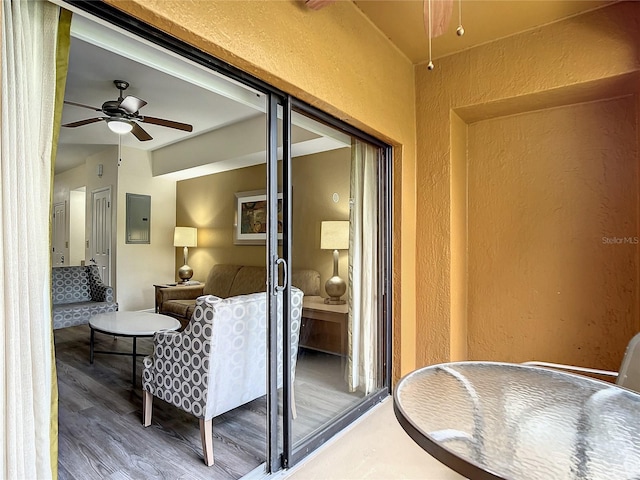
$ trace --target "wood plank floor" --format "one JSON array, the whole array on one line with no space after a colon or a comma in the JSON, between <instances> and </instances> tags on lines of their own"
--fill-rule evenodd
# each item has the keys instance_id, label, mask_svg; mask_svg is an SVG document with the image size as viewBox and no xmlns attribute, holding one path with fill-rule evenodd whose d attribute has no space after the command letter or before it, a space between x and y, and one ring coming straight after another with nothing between
<instances>
[{"instance_id":1,"label":"wood plank floor","mask_svg":"<svg viewBox=\"0 0 640 480\"><path fill-rule=\"evenodd\" d=\"M140 381L141 357L138 361L136 389L131 386L131 357L96 354L93 366L89 362L89 327L85 325L55 331L56 358L59 394L59 476L60 480L101 479L238 479L261 465L265 459L266 417L266 396L213 419L213 428L215 465L207 468L203 463L198 419L155 397L152 426L144 428L141 423L142 390ZM339 357L304 350L299 356L296 372L295 391L298 416L293 425L294 443L305 437L360 400L360 395L347 393ZM96 334L96 350L131 351L131 339ZM151 352L152 339L138 339L138 352Z\"/></svg>"}]
</instances>

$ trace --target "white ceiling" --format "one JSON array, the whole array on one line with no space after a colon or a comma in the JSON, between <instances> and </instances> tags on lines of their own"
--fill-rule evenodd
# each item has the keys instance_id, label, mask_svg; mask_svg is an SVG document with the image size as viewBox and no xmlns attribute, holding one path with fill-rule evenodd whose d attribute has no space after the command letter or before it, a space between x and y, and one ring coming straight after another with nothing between
<instances>
[{"instance_id":1,"label":"white ceiling","mask_svg":"<svg viewBox=\"0 0 640 480\"><path fill-rule=\"evenodd\" d=\"M65 95L65 100L98 108L107 100L117 100L119 93L113 80L126 80L130 85L123 95L131 94L149 103L140 109L140 115L160 118L191 124L194 131L190 133L153 124L139 123L154 139L141 142L132 134L120 136L112 132L104 121L78 127L61 127L55 171L59 173L84 163L87 157L121 141L123 146L137 148L154 152L161 157L163 174L177 180L263 163L266 158L264 147L248 154L233 132L249 124L258 126L253 130L241 132L240 136L247 144L251 137L266 142L264 122L246 122L252 118L266 115L266 96L242 84L116 29L96 23L76 14L72 23L72 37ZM292 118L294 129L292 156L302 156L349 146L352 139L347 135L295 112ZM62 114L62 124L104 116L102 112L65 103ZM172 165L167 165L166 147L193 139L186 148L193 153L187 161L183 158L171 159ZM193 149L204 142L206 149L198 156ZM213 144L219 147L211 151L213 138Z\"/></svg>"},{"instance_id":2,"label":"white ceiling","mask_svg":"<svg viewBox=\"0 0 640 480\"><path fill-rule=\"evenodd\" d=\"M131 94L149 102L139 111L145 115L193 124L194 135L223 125L236 122L257 114L256 110L212 92L80 40L74 39L71 46L69 68L65 99L71 101L99 108L105 100L117 100L119 93L112 80L119 79L128 81L130 86L123 95ZM105 121L74 128L62 128L61 144L117 144L118 135L109 131ZM183 131L151 124L139 123L154 139L141 143L131 134L123 136L123 145L150 150L184 139L187 135ZM79 120L104 116L100 112L65 104L63 110L62 125Z\"/></svg>"},{"instance_id":3,"label":"white ceiling","mask_svg":"<svg viewBox=\"0 0 640 480\"><path fill-rule=\"evenodd\" d=\"M99 108L105 100L117 100L119 92L112 81L126 80L130 85L123 95L131 94L148 102L140 111L141 115L156 117L193 125L193 133L145 123L139 123L154 139L143 143L130 134L122 135L122 145L150 151L264 113L264 96L212 72L120 34L114 30L93 23L79 16L74 16L68 73L64 100ZM73 128L61 127L56 164L56 174L83 163L87 156L110 146L118 144L119 136L109 130L105 121ZM62 124L105 115L86 108L64 104L62 116ZM108 44L108 50L100 46Z\"/></svg>"}]
</instances>

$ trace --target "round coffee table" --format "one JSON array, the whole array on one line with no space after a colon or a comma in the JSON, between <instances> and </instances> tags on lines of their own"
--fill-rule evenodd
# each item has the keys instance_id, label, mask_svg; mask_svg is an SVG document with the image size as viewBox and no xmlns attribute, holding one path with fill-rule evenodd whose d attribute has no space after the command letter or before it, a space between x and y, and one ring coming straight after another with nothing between
<instances>
[{"instance_id":1,"label":"round coffee table","mask_svg":"<svg viewBox=\"0 0 640 480\"><path fill-rule=\"evenodd\" d=\"M93 364L94 356L95 353L109 354L131 356L133 365L132 378L132 383L135 387L136 381L136 360L137 356L143 356L147 354L138 354L136 351L136 341L138 337L151 337L157 332L161 330L175 330L179 329L181 325L179 321L172 317L154 313L144 312L116 311L118 312L101 313L90 318L89 325L91 329L90 344L90 363ZM116 336L127 337L132 337L132 352L100 351L94 349L94 336L95 332Z\"/></svg>"}]
</instances>

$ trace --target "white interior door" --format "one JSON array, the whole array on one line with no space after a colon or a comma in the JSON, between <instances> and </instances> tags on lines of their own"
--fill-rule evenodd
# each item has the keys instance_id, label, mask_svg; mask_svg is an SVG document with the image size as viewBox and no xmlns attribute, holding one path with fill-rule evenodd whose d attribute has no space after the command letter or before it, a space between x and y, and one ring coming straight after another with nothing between
<instances>
[{"instance_id":1,"label":"white interior door","mask_svg":"<svg viewBox=\"0 0 640 480\"><path fill-rule=\"evenodd\" d=\"M65 258L69 258L66 254L67 243L66 238L66 202L55 203L53 207L52 236L52 264L56 266L65 265Z\"/></svg>"},{"instance_id":2,"label":"white interior door","mask_svg":"<svg viewBox=\"0 0 640 480\"><path fill-rule=\"evenodd\" d=\"M91 264L98 264L102 280L106 285L111 285L110 253L111 251L111 225L112 221L111 212L111 187L98 190L92 192L92 213L91 256Z\"/></svg>"}]
</instances>

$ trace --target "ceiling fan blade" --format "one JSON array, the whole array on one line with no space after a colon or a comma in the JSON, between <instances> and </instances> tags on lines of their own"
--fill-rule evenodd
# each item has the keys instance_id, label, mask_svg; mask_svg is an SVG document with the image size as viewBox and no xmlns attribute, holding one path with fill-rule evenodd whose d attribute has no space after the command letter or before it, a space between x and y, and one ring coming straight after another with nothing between
<instances>
[{"instance_id":1,"label":"ceiling fan blade","mask_svg":"<svg viewBox=\"0 0 640 480\"><path fill-rule=\"evenodd\" d=\"M143 116L139 120L145 123L153 124L167 127L181 130L189 132L193 132L193 126L188 124L167 120L153 117Z\"/></svg>"},{"instance_id":2,"label":"ceiling fan blade","mask_svg":"<svg viewBox=\"0 0 640 480\"><path fill-rule=\"evenodd\" d=\"M93 118L74 122L62 125L64 127L77 127L86 125L98 122L103 120L104 118L99 117L97 118Z\"/></svg>"},{"instance_id":3,"label":"ceiling fan blade","mask_svg":"<svg viewBox=\"0 0 640 480\"><path fill-rule=\"evenodd\" d=\"M153 139L144 129L135 122L132 121L133 128L131 132L139 141L148 141Z\"/></svg>"},{"instance_id":4,"label":"ceiling fan blade","mask_svg":"<svg viewBox=\"0 0 640 480\"><path fill-rule=\"evenodd\" d=\"M305 0L305 3L307 7L313 10L320 10L320 9L332 4L336 0Z\"/></svg>"},{"instance_id":5,"label":"ceiling fan blade","mask_svg":"<svg viewBox=\"0 0 640 480\"><path fill-rule=\"evenodd\" d=\"M428 33L431 29L431 37L434 38L444 34L448 27L451 18L453 7L453 0L433 0L424 2L423 11L425 29ZM431 19L429 15L429 5L431 10Z\"/></svg>"},{"instance_id":6,"label":"ceiling fan blade","mask_svg":"<svg viewBox=\"0 0 640 480\"><path fill-rule=\"evenodd\" d=\"M129 94L126 98L124 98L120 104L120 107L124 109L127 112L131 114L135 113L141 108L147 104L147 102Z\"/></svg>"},{"instance_id":7,"label":"ceiling fan blade","mask_svg":"<svg viewBox=\"0 0 640 480\"><path fill-rule=\"evenodd\" d=\"M78 103L64 100L64 103L67 104L76 106L90 109L96 111L100 112L103 110L100 108L94 107Z\"/></svg>"}]
</instances>

